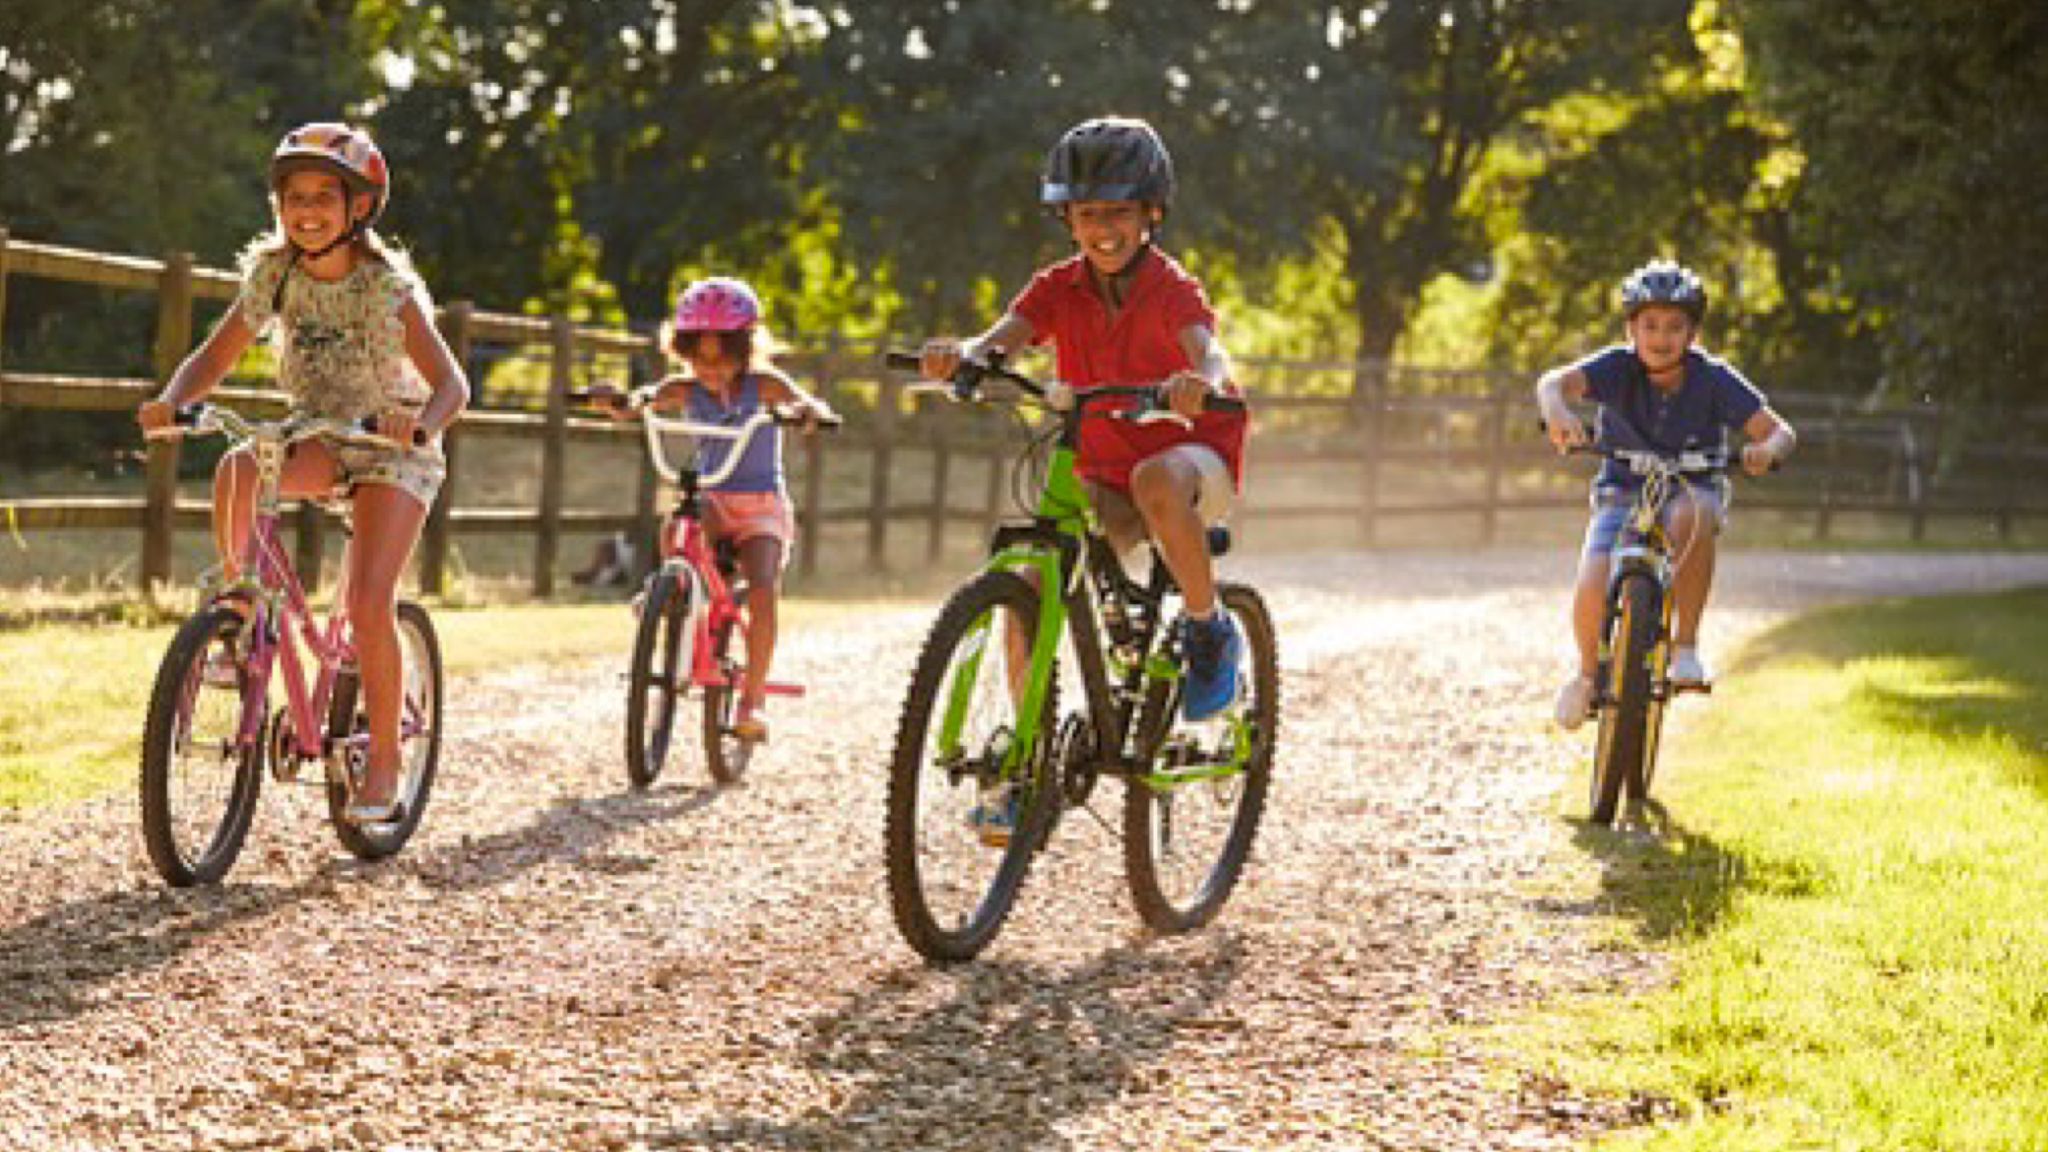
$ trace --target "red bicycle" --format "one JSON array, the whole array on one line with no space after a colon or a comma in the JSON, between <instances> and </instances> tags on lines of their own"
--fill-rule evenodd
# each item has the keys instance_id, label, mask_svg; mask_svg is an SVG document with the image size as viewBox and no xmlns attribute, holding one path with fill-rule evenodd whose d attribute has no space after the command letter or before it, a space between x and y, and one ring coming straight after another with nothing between
<instances>
[{"instance_id":1,"label":"red bicycle","mask_svg":"<svg viewBox=\"0 0 2048 1152\"><path fill-rule=\"evenodd\" d=\"M648 391L635 391L625 401L640 415L650 462L660 476L676 486L677 498L657 537L661 565L648 578L638 602L638 627L627 678L626 761L629 778L636 788L650 787L664 770L672 750L677 718L685 695L694 688L702 698L702 736L710 776L721 785L735 783L745 774L754 746L734 731L744 679L747 628L746 587L739 576L735 553L729 541L713 542L703 523L702 492L716 487L732 474L756 434L771 426L808 426L806 418L767 408L732 426L663 417L647 405ZM731 442L721 466L709 475L701 474L694 460L680 467L669 458L666 434ZM764 686L770 696L802 696L802 685L772 681ZM578 392L574 398L596 403L611 402L615 393ZM817 422L817 428L837 428L837 419Z\"/></svg>"},{"instance_id":2,"label":"red bicycle","mask_svg":"<svg viewBox=\"0 0 2048 1152\"><path fill-rule=\"evenodd\" d=\"M345 586L337 587L324 626L316 619L279 535L280 476L289 446L307 438L388 447L367 425L296 416L269 423L253 423L226 409L199 406L179 412L176 423L151 437L217 433L251 445L259 473L255 517L243 560L244 582L232 591L249 603L247 616L218 599L202 606L176 632L157 672L147 714L141 765L142 824L149 857L164 881L178 887L217 882L232 867L251 826L265 763L279 783L295 782L303 765L321 760L330 815L340 842L360 859L382 859L401 849L419 825L436 772L442 727L443 671L437 637L427 609L409 600L397 604L397 623L403 655L401 738L403 753L399 814L388 823L356 824L344 812L368 758L368 718L362 709ZM269 689L280 671L285 702L273 711ZM328 504L346 520L347 504Z\"/></svg>"}]
</instances>

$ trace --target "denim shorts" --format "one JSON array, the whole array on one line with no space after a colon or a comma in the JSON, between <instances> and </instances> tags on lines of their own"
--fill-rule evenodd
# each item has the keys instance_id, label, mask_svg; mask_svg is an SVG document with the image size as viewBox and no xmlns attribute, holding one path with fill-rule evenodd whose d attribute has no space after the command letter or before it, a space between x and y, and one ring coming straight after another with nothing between
<instances>
[{"instance_id":1,"label":"denim shorts","mask_svg":"<svg viewBox=\"0 0 2048 1152\"><path fill-rule=\"evenodd\" d=\"M1585 556L1612 554L1634 503L1634 491L1611 487L1595 487L1589 499L1592 512L1582 551ZM1709 517L1716 537L1724 529L1727 521L1727 487L1725 479L1718 479L1711 483L1694 483L1667 502L1662 512L1662 522L1668 531L1679 510L1689 502L1699 503Z\"/></svg>"}]
</instances>

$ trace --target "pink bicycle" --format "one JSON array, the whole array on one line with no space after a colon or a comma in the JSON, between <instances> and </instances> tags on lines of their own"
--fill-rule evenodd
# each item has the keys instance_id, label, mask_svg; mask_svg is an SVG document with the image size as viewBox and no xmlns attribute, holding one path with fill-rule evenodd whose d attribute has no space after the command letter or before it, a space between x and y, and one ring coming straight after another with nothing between
<instances>
[{"instance_id":1,"label":"pink bicycle","mask_svg":"<svg viewBox=\"0 0 2048 1152\"><path fill-rule=\"evenodd\" d=\"M343 816L353 788L366 768L369 723L362 709L344 587L337 587L324 625L315 617L279 535L280 478L289 446L315 436L339 444L391 445L360 424L294 416L270 423L253 423L226 409L200 406L180 412L176 424L152 435L222 434L252 447L259 474L254 523L242 565L246 581L229 593L248 600L248 616L217 598L199 608L175 633L158 671L149 702L141 765L142 820L150 860L167 883L179 887L217 882L233 866L251 826L266 764L279 783L296 782L307 763L321 761L330 816L342 845L362 860L382 859L402 849L420 823L437 767L441 736L443 671L437 637L425 607L407 600L396 608L403 660L401 809L390 823L357 825ZM284 704L272 710L273 679L283 680ZM347 521L348 505L328 502L327 507Z\"/></svg>"},{"instance_id":2,"label":"pink bicycle","mask_svg":"<svg viewBox=\"0 0 2048 1152\"><path fill-rule=\"evenodd\" d=\"M634 392L627 401L640 415L650 462L660 476L677 487L677 498L659 533L660 567L650 575L638 603L638 628L628 673L626 760L629 779L637 789L651 786L666 766L683 697L694 688L702 699L702 736L710 776L721 785L737 782L745 773L754 745L734 732L741 687L744 681L747 626L746 587L739 579L734 553L728 541L713 542L704 526L702 492L723 482L739 464L755 434L770 426L805 426L803 418L774 410L761 410L734 427L665 417L646 406L647 392ZM667 434L731 442L720 468L702 476L694 462L680 466L670 460L664 438ZM770 696L801 696L804 688L795 683L771 682L764 686ZM575 393L576 398L604 404L614 393ZM835 419L817 426L838 427Z\"/></svg>"}]
</instances>

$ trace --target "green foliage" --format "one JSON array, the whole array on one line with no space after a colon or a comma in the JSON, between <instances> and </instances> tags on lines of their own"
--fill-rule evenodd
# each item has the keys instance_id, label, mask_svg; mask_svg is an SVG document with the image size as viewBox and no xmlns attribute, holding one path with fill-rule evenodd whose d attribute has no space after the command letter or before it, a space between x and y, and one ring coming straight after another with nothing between
<instances>
[{"instance_id":1,"label":"green foliage","mask_svg":"<svg viewBox=\"0 0 2048 1152\"><path fill-rule=\"evenodd\" d=\"M1576 1083L1675 1101L1683 1121L1633 1135L1628 1144L1662 1149L1822 1147L2024 1149L2048 1142L2037 1071L2048 1062L2048 923L2038 911L2048 872L2041 831L2048 801L2048 594L2036 590L1995 596L1864 605L1805 618L1762 639L1699 716L1668 735L1659 784L1672 817L1653 837L1585 829L1578 844L1600 860L1600 904L1615 911L1619 930L1676 953L1677 984L1654 994L1597 999L1548 1012L1517 1047L1546 1054Z\"/></svg>"}]
</instances>

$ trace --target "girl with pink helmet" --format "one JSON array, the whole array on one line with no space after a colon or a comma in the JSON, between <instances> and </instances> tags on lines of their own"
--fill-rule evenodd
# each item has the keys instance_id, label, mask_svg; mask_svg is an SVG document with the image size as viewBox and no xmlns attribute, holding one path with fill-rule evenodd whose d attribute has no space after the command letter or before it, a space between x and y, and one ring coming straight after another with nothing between
<instances>
[{"instance_id":1,"label":"girl with pink helmet","mask_svg":"<svg viewBox=\"0 0 2048 1152\"><path fill-rule=\"evenodd\" d=\"M394 819L399 776L402 655L396 623L396 589L446 471L439 437L468 404L469 381L434 324L432 300L407 259L372 229L389 200L390 174L385 158L367 132L345 123L306 123L286 134L273 152L268 171L275 229L253 241L241 257L241 293L213 331L179 366L158 397L140 405L136 418L146 431L169 425L177 409L207 397L258 339L268 336L277 349L277 382L299 412L345 422L373 417L386 449L301 440L284 463L281 486L286 497L342 496L352 503L354 534L346 580L356 650L371 730L367 771L346 808L347 818L366 825ZM213 520L224 586L216 599L246 612L254 592L238 569L253 516L257 470L247 447L223 457L215 475Z\"/></svg>"},{"instance_id":2,"label":"girl with pink helmet","mask_svg":"<svg viewBox=\"0 0 2048 1152\"><path fill-rule=\"evenodd\" d=\"M765 408L781 408L806 419L807 429L836 418L828 405L805 390L772 363L759 297L747 283L728 276L694 281L680 294L665 344L682 369L651 386L647 404L657 411L681 411L690 421L737 425ZM795 537L793 506L786 487L780 432L772 426L754 437L727 480L703 492L707 527L714 540L731 540L747 590L748 626L745 681L733 731L742 739L759 742L767 739L766 688L776 641L780 577ZM699 446L698 469L707 475L724 467L730 443L706 440ZM614 402L610 411L623 417L626 406Z\"/></svg>"}]
</instances>

